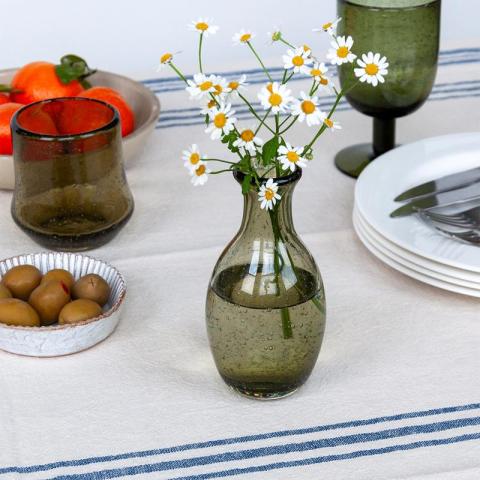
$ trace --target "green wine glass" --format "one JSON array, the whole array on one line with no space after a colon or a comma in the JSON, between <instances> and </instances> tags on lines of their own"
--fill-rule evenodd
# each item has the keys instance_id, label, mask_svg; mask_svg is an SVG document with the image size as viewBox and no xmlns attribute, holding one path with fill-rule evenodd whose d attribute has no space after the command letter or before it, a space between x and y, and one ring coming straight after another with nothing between
<instances>
[{"instance_id":1,"label":"green wine glass","mask_svg":"<svg viewBox=\"0 0 480 480\"><path fill-rule=\"evenodd\" d=\"M410 114L421 106L429 96L435 80L438 59L439 43L441 0L337 0L337 11L342 20L338 26L337 35L351 35L355 41L352 51L367 52L378 52L387 57L389 63L388 72L385 82L374 88L366 83L359 83L347 93L346 98L355 109L373 118L373 144L354 145L340 151L335 158L336 167L346 174L356 178L373 159L395 147L395 119ZM358 81L351 66L343 65L338 68L340 84L346 90Z\"/></svg>"}]
</instances>

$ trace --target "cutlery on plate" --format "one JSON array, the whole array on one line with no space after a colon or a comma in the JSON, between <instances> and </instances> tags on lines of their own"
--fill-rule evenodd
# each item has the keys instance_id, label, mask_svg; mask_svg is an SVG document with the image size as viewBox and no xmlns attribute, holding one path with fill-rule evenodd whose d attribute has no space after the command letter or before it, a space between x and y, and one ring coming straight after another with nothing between
<instances>
[{"instance_id":1,"label":"cutlery on plate","mask_svg":"<svg viewBox=\"0 0 480 480\"><path fill-rule=\"evenodd\" d=\"M453 212L455 213L444 213L433 210L427 210L423 213L431 219L439 223L443 223L451 226L460 228L480 230L480 205L475 207L464 210Z\"/></svg>"},{"instance_id":2,"label":"cutlery on plate","mask_svg":"<svg viewBox=\"0 0 480 480\"><path fill-rule=\"evenodd\" d=\"M395 201L399 202L404 201L411 200L433 194L445 192L461 188L480 182L480 167L475 168L442 177L422 184L409 189L396 197Z\"/></svg>"},{"instance_id":3,"label":"cutlery on plate","mask_svg":"<svg viewBox=\"0 0 480 480\"><path fill-rule=\"evenodd\" d=\"M454 204L467 202L476 199L480 199L480 183L478 183L454 190L431 195L414 200L413 200L390 213L390 217L402 217L424 210L442 206L449 206Z\"/></svg>"},{"instance_id":4,"label":"cutlery on plate","mask_svg":"<svg viewBox=\"0 0 480 480\"><path fill-rule=\"evenodd\" d=\"M462 241L473 245L480 246L480 230L470 229L466 229L455 227L450 226L436 221L432 219L423 212L419 213L424 219L428 223L433 226L436 230L445 235L451 238L457 239Z\"/></svg>"}]
</instances>

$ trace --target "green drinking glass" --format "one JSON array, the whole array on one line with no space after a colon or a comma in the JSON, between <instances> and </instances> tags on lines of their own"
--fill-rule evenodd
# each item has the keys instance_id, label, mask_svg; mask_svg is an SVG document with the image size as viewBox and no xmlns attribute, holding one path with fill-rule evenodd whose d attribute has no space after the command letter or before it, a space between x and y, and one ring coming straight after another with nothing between
<instances>
[{"instance_id":1,"label":"green drinking glass","mask_svg":"<svg viewBox=\"0 0 480 480\"><path fill-rule=\"evenodd\" d=\"M395 147L395 119L410 114L421 106L429 96L435 80L438 59L439 43L441 0L337 0L337 11L342 20L338 26L338 35L351 35L354 40L353 52L378 52L386 56L389 66L385 82L374 88L366 83L359 83L347 93L346 98L355 109L373 118L373 144L362 144L352 146L340 151L335 158L337 168L348 175L356 178L373 159ZM338 68L340 84L346 90L358 81L351 66L345 65Z\"/></svg>"},{"instance_id":2,"label":"green drinking glass","mask_svg":"<svg viewBox=\"0 0 480 480\"><path fill-rule=\"evenodd\" d=\"M19 110L12 119L12 134L14 151L15 187L11 212L14 220L21 229L39 244L54 250L80 251L98 247L110 241L128 221L133 211L134 203L124 172L119 114L113 107L101 101L84 98L57 98L28 105Z\"/></svg>"}]
</instances>

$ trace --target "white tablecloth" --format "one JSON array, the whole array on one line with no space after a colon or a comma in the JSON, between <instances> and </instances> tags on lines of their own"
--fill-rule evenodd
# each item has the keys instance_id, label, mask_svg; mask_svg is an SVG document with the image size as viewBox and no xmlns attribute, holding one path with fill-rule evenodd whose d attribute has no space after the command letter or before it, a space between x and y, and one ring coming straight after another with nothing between
<instances>
[{"instance_id":1,"label":"white tablecloth","mask_svg":"<svg viewBox=\"0 0 480 480\"><path fill-rule=\"evenodd\" d=\"M196 142L204 152L223 155L222 147L208 138L178 82L157 80L148 83L160 93L163 111L160 122L143 155L127 171L137 208L129 224L112 243L91 254L111 262L123 272L128 284L128 296L122 322L114 335L98 346L81 354L51 359L24 358L0 352L0 479L105 478L206 479L210 478L382 480L386 479L459 480L480 478L480 321L478 300L435 289L394 272L369 254L353 233L351 221L354 181L333 169L334 153L342 147L371 138L371 120L345 107L337 116L345 130L324 136L295 194L294 211L297 229L315 257L325 280L328 306L327 330L319 361L308 383L293 396L278 402L257 402L236 396L220 380L209 351L204 323L204 303L207 283L217 257L240 225L242 201L238 185L228 176L211 178L205 188L191 188L179 154L187 145ZM425 107L398 122L399 143L431 136L480 128L480 49L476 44L443 50L435 90ZM9 213L11 192L0 192L0 253L4 257L40 249L14 226ZM293 144L303 144L309 132L304 127L291 134ZM261 73L256 70L249 79L261 80Z\"/></svg>"}]
</instances>

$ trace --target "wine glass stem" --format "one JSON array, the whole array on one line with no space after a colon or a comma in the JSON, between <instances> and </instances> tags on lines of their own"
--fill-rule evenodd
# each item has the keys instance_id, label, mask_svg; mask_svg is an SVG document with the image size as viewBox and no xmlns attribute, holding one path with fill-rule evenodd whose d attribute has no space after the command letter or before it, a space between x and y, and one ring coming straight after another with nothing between
<instances>
[{"instance_id":1,"label":"wine glass stem","mask_svg":"<svg viewBox=\"0 0 480 480\"><path fill-rule=\"evenodd\" d=\"M387 119L374 117L373 122L373 144L374 158L375 158L388 151L395 147L395 118Z\"/></svg>"}]
</instances>

